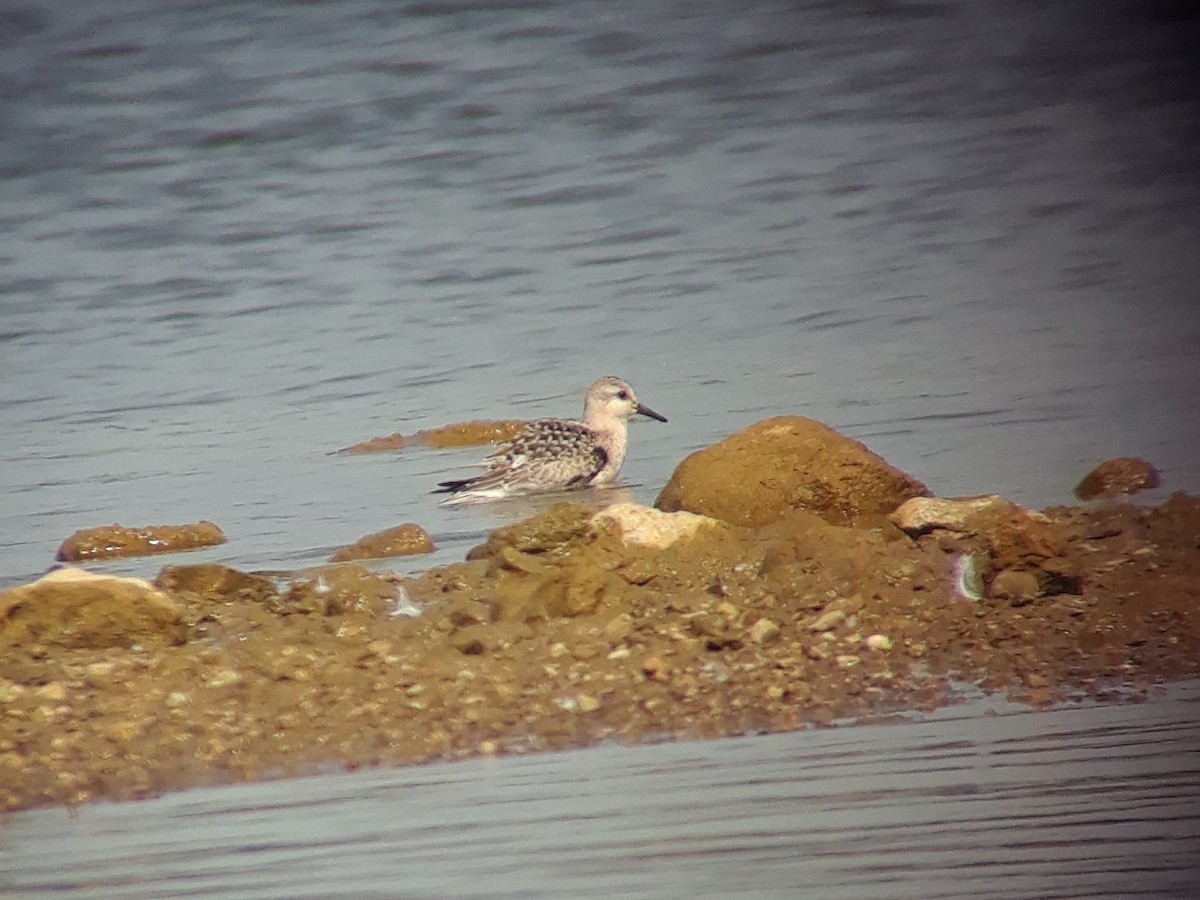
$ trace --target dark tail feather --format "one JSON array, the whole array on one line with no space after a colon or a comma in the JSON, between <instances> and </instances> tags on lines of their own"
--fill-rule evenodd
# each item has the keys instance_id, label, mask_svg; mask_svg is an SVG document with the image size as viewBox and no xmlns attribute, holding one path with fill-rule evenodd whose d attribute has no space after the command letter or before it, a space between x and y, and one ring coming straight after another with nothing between
<instances>
[{"instance_id":1,"label":"dark tail feather","mask_svg":"<svg viewBox=\"0 0 1200 900\"><path fill-rule=\"evenodd\" d=\"M442 482L438 483L438 488L434 489L431 493L456 493L466 488L475 479L462 479Z\"/></svg>"}]
</instances>

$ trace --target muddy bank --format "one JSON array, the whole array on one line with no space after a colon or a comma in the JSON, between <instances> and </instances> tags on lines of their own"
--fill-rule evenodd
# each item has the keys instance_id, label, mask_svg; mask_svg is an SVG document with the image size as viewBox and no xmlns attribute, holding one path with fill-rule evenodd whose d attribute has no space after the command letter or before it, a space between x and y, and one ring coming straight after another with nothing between
<instances>
[{"instance_id":1,"label":"muddy bank","mask_svg":"<svg viewBox=\"0 0 1200 900\"><path fill-rule=\"evenodd\" d=\"M690 468L688 489L670 494L670 512L623 504L599 510L564 502L525 522L496 531L463 562L410 578L380 576L349 562L281 579L209 565L169 565L145 591L125 584L106 608L93 579L78 611L69 592L46 604L46 585L21 587L0 597L0 801L6 809L145 796L186 786L287 776L331 767L390 765L480 754L519 753L613 740L693 738L801 728L954 702L953 678L1039 706L1079 694L1112 700L1136 695L1159 681L1200 675L1200 618L1197 614L1200 500L1176 494L1154 509L1125 504L1049 509L1042 516L995 503L960 519L920 527L880 515L887 506L920 501L926 492L908 476L839 455L837 478L822 480L784 460L772 495L827 497L829 504L775 505L769 515L752 516ZM774 422L761 445L746 441L741 459L756 447L829 436L794 422ZM689 512L688 504L715 495L726 520ZM869 479L870 503L854 503L851 469ZM963 590L962 559L975 565L979 600ZM896 488L888 501L880 473ZM137 612L138 631L122 627Z\"/></svg>"}]
</instances>

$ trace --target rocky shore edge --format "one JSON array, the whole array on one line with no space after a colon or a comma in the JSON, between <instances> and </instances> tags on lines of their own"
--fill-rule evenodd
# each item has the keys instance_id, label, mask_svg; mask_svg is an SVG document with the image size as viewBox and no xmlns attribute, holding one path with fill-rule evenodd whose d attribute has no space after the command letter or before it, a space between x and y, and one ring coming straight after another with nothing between
<instances>
[{"instance_id":1,"label":"rocky shore edge","mask_svg":"<svg viewBox=\"0 0 1200 900\"><path fill-rule=\"evenodd\" d=\"M566 502L492 534L462 562L408 578L345 562L277 577L208 564L164 566L153 583L64 569L0 595L0 810L150 796L192 786L283 777L320 771L573 747L600 742L700 738L821 726L955 703L965 683L1038 707L1082 697L1129 700L1162 682L1200 673L1200 500L1177 493L1150 509L1127 503L1118 480L1107 502L1033 512L998 497L940 499L860 445L811 420L782 416L758 424L683 461L654 506Z\"/></svg>"}]
</instances>

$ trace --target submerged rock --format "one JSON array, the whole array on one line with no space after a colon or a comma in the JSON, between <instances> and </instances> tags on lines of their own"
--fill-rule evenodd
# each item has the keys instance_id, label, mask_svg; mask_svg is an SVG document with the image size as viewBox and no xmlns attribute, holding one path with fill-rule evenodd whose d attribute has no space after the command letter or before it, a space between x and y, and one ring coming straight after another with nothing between
<instances>
[{"instance_id":1,"label":"submerged rock","mask_svg":"<svg viewBox=\"0 0 1200 900\"><path fill-rule=\"evenodd\" d=\"M437 449L450 449L498 443L509 440L521 430L526 423L520 420L475 420L419 431L409 437L397 432L386 436L378 436L341 449L336 452L345 455L354 455L401 450L410 446L421 446Z\"/></svg>"},{"instance_id":2,"label":"submerged rock","mask_svg":"<svg viewBox=\"0 0 1200 900\"><path fill-rule=\"evenodd\" d=\"M923 484L895 468L861 444L814 420L800 417L778 417L759 422L713 446L691 454L678 467L654 504L663 511L685 510L723 520L739 526L758 527L775 522L794 509L809 509L833 524L875 524L907 499L930 493Z\"/></svg>"},{"instance_id":3,"label":"submerged rock","mask_svg":"<svg viewBox=\"0 0 1200 900\"><path fill-rule=\"evenodd\" d=\"M402 434L397 432L390 435L376 437L339 449L336 453L344 455L357 455L380 452L398 451L407 446L410 440Z\"/></svg>"},{"instance_id":4,"label":"submerged rock","mask_svg":"<svg viewBox=\"0 0 1200 900\"><path fill-rule=\"evenodd\" d=\"M528 424L521 420L475 420L417 432L412 438L412 442L436 449L447 449L499 443L510 440Z\"/></svg>"},{"instance_id":5,"label":"submerged rock","mask_svg":"<svg viewBox=\"0 0 1200 900\"><path fill-rule=\"evenodd\" d=\"M175 645L185 643L186 633L182 607L148 582L138 579L97 575L78 568L64 568L50 573L33 583L0 593L0 647L40 645L68 648L103 648L155 644Z\"/></svg>"}]
</instances>

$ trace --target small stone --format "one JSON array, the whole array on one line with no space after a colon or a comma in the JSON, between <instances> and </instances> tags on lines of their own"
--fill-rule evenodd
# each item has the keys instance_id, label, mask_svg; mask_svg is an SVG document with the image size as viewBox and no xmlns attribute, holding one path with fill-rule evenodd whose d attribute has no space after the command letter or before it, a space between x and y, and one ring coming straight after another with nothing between
<instances>
[{"instance_id":1,"label":"small stone","mask_svg":"<svg viewBox=\"0 0 1200 900\"><path fill-rule=\"evenodd\" d=\"M140 735L142 730L136 722L128 721L121 721L113 724L104 729L108 737L117 743L123 745L131 743Z\"/></svg>"},{"instance_id":2,"label":"small stone","mask_svg":"<svg viewBox=\"0 0 1200 900\"><path fill-rule=\"evenodd\" d=\"M835 657L835 661L839 668L848 669L860 665L862 661L860 657L856 655L845 654L847 655L839 655Z\"/></svg>"},{"instance_id":3,"label":"small stone","mask_svg":"<svg viewBox=\"0 0 1200 900\"><path fill-rule=\"evenodd\" d=\"M990 586L990 592L993 597L1012 601L1014 605L1021 605L1035 599L1041 594L1041 590L1038 578L1033 572L1007 569L997 574Z\"/></svg>"},{"instance_id":4,"label":"small stone","mask_svg":"<svg viewBox=\"0 0 1200 900\"><path fill-rule=\"evenodd\" d=\"M591 695L584 693L577 696L577 707L580 712L585 713L590 713L600 709L600 701Z\"/></svg>"},{"instance_id":5,"label":"small stone","mask_svg":"<svg viewBox=\"0 0 1200 900\"><path fill-rule=\"evenodd\" d=\"M642 668L647 677L652 679L659 680L665 677L667 670L667 666L662 659L657 656L648 656L643 661Z\"/></svg>"},{"instance_id":6,"label":"small stone","mask_svg":"<svg viewBox=\"0 0 1200 900\"><path fill-rule=\"evenodd\" d=\"M61 702L65 700L68 694L66 686L61 682L50 682L36 689L36 696L40 699L55 702Z\"/></svg>"},{"instance_id":7,"label":"small stone","mask_svg":"<svg viewBox=\"0 0 1200 900\"><path fill-rule=\"evenodd\" d=\"M239 683L243 679L240 673L231 669L222 669L214 673L208 680L208 686L214 688L220 688L225 687Z\"/></svg>"},{"instance_id":8,"label":"small stone","mask_svg":"<svg viewBox=\"0 0 1200 900\"><path fill-rule=\"evenodd\" d=\"M603 629L604 637L611 643L617 643L627 637L633 631L633 620L631 615L627 613L621 613L607 622Z\"/></svg>"},{"instance_id":9,"label":"small stone","mask_svg":"<svg viewBox=\"0 0 1200 900\"><path fill-rule=\"evenodd\" d=\"M770 619L762 618L755 622L749 631L749 635L752 641L757 644L764 644L773 640L779 636L781 632L780 626Z\"/></svg>"},{"instance_id":10,"label":"small stone","mask_svg":"<svg viewBox=\"0 0 1200 900\"><path fill-rule=\"evenodd\" d=\"M808 625L808 630L815 632L825 632L831 629L845 618L845 612L840 609L833 609L825 612Z\"/></svg>"},{"instance_id":11,"label":"small stone","mask_svg":"<svg viewBox=\"0 0 1200 900\"><path fill-rule=\"evenodd\" d=\"M877 633L868 636L865 640L865 643L870 649L878 651L887 651L893 649L894 643L890 637Z\"/></svg>"},{"instance_id":12,"label":"small stone","mask_svg":"<svg viewBox=\"0 0 1200 900\"><path fill-rule=\"evenodd\" d=\"M23 685L5 680L0 682L0 706L6 706L26 693L28 689Z\"/></svg>"},{"instance_id":13,"label":"small stone","mask_svg":"<svg viewBox=\"0 0 1200 900\"><path fill-rule=\"evenodd\" d=\"M167 707L172 708L179 708L185 706L190 702L191 698L190 694L182 691L173 691L167 695L164 702Z\"/></svg>"},{"instance_id":14,"label":"small stone","mask_svg":"<svg viewBox=\"0 0 1200 900\"><path fill-rule=\"evenodd\" d=\"M382 658L387 656L392 647L391 641L380 639L368 642L366 646L367 651L371 654Z\"/></svg>"},{"instance_id":15,"label":"small stone","mask_svg":"<svg viewBox=\"0 0 1200 900\"><path fill-rule=\"evenodd\" d=\"M739 614L739 608L731 602L725 601L716 606L716 612L731 621L737 618Z\"/></svg>"},{"instance_id":16,"label":"small stone","mask_svg":"<svg viewBox=\"0 0 1200 900\"><path fill-rule=\"evenodd\" d=\"M768 688L767 693L768 697L773 700L779 700L783 698L787 692L785 687L778 685L772 685Z\"/></svg>"}]
</instances>

